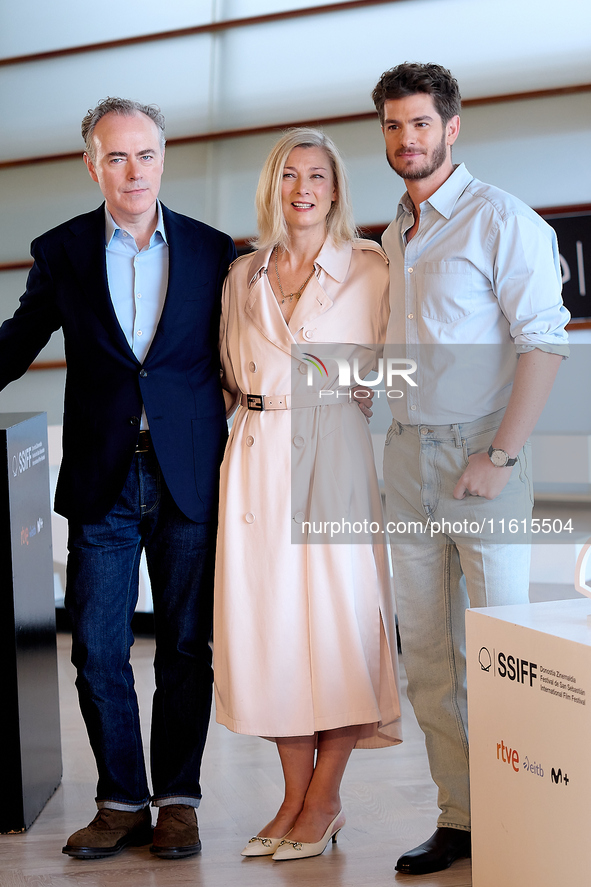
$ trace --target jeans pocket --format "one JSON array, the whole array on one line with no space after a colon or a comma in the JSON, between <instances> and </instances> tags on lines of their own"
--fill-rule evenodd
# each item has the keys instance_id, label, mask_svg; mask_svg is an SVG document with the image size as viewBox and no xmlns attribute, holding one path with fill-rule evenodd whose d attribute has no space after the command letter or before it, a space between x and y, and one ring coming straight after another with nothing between
<instances>
[{"instance_id":1,"label":"jeans pocket","mask_svg":"<svg viewBox=\"0 0 591 887\"><path fill-rule=\"evenodd\" d=\"M392 423L387 432L384 445L387 446L389 445L393 436L397 436L401 435L402 431L402 426L394 419Z\"/></svg>"},{"instance_id":2,"label":"jeans pocket","mask_svg":"<svg viewBox=\"0 0 591 887\"><path fill-rule=\"evenodd\" d=\"M470 454L468 441L462 437L462 454L464 471L468 467L469 463L469 456Z\"/></svg>"}]
</instances>

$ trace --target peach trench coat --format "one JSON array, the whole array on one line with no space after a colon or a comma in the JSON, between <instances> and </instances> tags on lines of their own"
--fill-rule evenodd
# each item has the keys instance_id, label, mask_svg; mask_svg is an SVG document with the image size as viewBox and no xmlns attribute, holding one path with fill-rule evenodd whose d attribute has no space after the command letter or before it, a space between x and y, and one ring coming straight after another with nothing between
<instances>
[{"instance_id":1,"label":"peach trench coat","mask_svg":"<svg viewBox=\"0 0 591 887\"><path fill-rule=\"evenodd\" d=\"M214 626L214 670L217 720L235 732L270 737L303 735L355 724L364 724L358 747L388 746L401 740L394 617L385 544L294 543L303 521L326 505L322 478L330 477L345 511L358 499L382 515L369 428L356 403L340 404L257 412L238 406L221 469L220 512L216 567ZM374 242L358 240L338 248L328 238L315 261L316 271L286 324L267 277L274 272L271 249L239 258L230 269L223 297L221 341L222 384L236 404L242 393L280 396L292 393L294 375L305 383L309 364L303 355L319 351L319 343L349 343L349 353L358 357L362 377L372 370L377 344L383 341L388 317L388 272L386 256ZM322 389L338 388L337 362L327 360ZM334 467L349 463L354 469L345 478ZM299 474L292 490L291 472L297 462Z\"/></svg>"}]
</instances>

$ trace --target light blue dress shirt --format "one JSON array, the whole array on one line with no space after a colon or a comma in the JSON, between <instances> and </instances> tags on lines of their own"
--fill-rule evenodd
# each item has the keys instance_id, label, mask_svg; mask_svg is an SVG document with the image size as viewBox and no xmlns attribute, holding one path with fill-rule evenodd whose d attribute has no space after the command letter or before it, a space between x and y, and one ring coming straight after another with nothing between
<instances>
[{"instance_id":1,"label":"light blue dress shirt","mask_svg":"<svg viewBox=\"0 0 591 887\"><path fill-rule=\"evenodd\" d=\"M397 216L381 238L390 263L390 314L384 356L415 360L417 387L402 386L394 378L392 388L403 392L401 397L387 397L393 416L403 424L444 424L473 421L508 405L518 353L536 348L566 353L568 313L561 299L561 272L556 237L553 229L523 202L495 187L479 182L461 164L433 195L420 205L420 223L415 235L407 244L406 233L414 223L413 207L407 192L400 201Z\"/></svg>"},{"instance_id":2,"label":"light blue dress shirt","mask_svg":"<svg viewBox=\"0 0 591 887\"><path fill-rule=\"evenodd\" d=\"M161 204L157 202L158 218L157 225L148 245L139 250L133 236L118 225L105 206L106 222L106 261L109 290L116 316L129 345L139 362L143 363L153 340L163 309L168 285L169 249L163 222ZM142 410L141 429L149 428L144 409Z\"/></svg>"}]
</instances>

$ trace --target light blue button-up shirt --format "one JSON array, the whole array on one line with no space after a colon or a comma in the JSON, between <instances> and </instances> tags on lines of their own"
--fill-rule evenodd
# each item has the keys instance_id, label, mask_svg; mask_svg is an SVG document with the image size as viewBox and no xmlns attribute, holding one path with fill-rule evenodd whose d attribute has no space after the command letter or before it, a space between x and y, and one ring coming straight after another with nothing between
<instances>
[{"instance_id":1,"label":"light blue button-up shirt","mask_svg":"<svg viewBox=\"0 0 591 887\"><path fill-rule=\"evenodd\" d=\"M139 250L133 236L118 225L105 206L106 222L106 261L109 290L116 316L130 347L140 363L144 361L154 337L164 305L168 283L169 259L169 249L163 222L161 204L157 202L158 217L157 226L147 246ZM143 410L141 428L148 428L146 417Z\"/></svg>"},{"instance_id":2,"label":"light blue button-up shirt","mask_svg":"<svg viewBox=\"0 0 591 887\"><path fill-rule=\"evenodd\" d=\"M407 244L406 233L414 223L413 207L407 192L401 199L396 218L383 235L383 245L390 262L390 315L384 355L416 360L415 386L401 387L395 377L391 387L402 391L404 396L388 398L394 418L404 424L443 424L471 421L501 409L508 404L518 353L530 350L566 351L567 336L565 326L570 317L561 300L561 272L555 231L523 202L495 187L479 182L461 164L432 196L420 204L420 223L415 235Z\"/></svg>"}]
</instances>

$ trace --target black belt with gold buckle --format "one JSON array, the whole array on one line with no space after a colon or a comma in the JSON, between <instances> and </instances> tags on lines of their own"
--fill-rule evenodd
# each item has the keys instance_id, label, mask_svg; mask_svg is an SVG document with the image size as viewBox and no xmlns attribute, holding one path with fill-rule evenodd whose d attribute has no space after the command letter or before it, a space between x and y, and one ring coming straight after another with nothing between
<instances>
[{"instance_id":1,"label":"black belt with gold buckle","mask_svg":"<svg viewBox=\"0 0 591 887\"><path fill-rule=\"evenodd\" d=\"M139 432L138 440L135 449L135 453L142 453L149 452L152 448L152 444L149 430L143 430Z\"/></svg>"}]
</instances>

